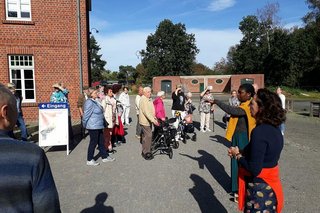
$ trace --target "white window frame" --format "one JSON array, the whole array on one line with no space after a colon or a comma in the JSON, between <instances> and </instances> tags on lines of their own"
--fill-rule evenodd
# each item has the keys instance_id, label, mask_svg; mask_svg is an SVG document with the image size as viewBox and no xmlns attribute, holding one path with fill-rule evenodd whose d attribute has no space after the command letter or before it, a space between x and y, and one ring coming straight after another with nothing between
<instances>
[{"instance_id":1,"label":"white window frame","mask_svg":"<svg viewBox=\"0 0 320 213\"><path fill-rule=\"evenodd\" d=\"M21 94L23 98L22 104L23 103L35 103L36 101L36 95L35 80L34 61L34 56L30 55L8 55L9 69L10 82L12 82L17 79L13 79L12 72L12 70L20 70L21 77L22 78L17 80L21 80ZM33 80L33 84L34 98L32 99L27 99L25 96L26 90L32 90L30 89L26 89L25 86L25 75L24 71L26 70L32 70L33 74L33 78L31 79L26 79L29 80ZM28 56L28 57L31 56L32 58L32 66L18 65L11 65L11 56L15 57L18 56L18 57L23 56L23 57Z\"/></svg>"},{"instance_id":2,"label":"white window frame","mask_svg":"<svg viewBox=\"0 0 320 213\"><path fill-rule=\"evenodd\" d=\"M31 0L26 0L29 1L29 11L25 11L30 13L30 18L25 18L21 17L21 11L22 13L21 6L21 0L5 0L6 16L6 20L10 20L23 21L30 21L32 20L31 7ZM11 1L15 3L17 8L17 17L9 17L8 11L9 7L9 1Z\"/></svg>"}]
</instances>

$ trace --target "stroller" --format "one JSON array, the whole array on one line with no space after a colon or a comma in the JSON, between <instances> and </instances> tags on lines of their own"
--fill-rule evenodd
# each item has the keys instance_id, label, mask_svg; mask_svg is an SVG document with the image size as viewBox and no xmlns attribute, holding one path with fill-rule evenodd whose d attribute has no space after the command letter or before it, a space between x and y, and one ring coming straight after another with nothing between
<instances>
[{"instance_id":1,"label":"stroller","mask_svg":"<svg viewBox=\"0 0 320 213\"><path fill-rule=\"evenodd\" d=\"M196 134L194 130L194 124L193 126L192 116L189 114L184 117L184 119L183 120L179 111L176 111L175 116L177 117L175 118L170 119L170 120L175 123L173 124L177 130L177 133L176 138L186 144L187 140L191 138L192 141L196 141ZM191 137L187 134L191 133L193 134Z\"/></svg>"},{"instance_id":2,"label":"stroller","mask_svg":"<svg viewBox=\"0 0 320 213\"><path fill-rule=\"evenodd\" d=\"M175 140L176 130L167 120L165 121L159 121L159 126L155 127L155 129L152 139L153 137L151 148L152 154L154 155L158 152L161 154L165 154L169 155L169 158L172 159L173 155L173 149L171 148L175 148L175 149L179 147L179 142Z\"/></svg>"}]
</instances>

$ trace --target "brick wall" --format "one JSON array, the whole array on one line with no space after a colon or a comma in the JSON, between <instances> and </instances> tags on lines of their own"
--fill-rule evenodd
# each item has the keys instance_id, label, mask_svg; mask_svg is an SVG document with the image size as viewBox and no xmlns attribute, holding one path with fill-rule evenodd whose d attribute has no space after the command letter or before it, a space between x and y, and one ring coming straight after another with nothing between
<instances>
[{"instance_id":1,"label":"brick wall","mask_svg":"<svg viewBox=\"0 0 320 213\"><path fill-rule=\"evenodd\" d=\"M63 82L67 87L70 92L69 97L72 115L74 119L79 119L76 103L80 90L80 80L78 56L77 10L76 0L31 0L31 11L32 21L6 21L5 6L5 1L0 1L0 82L6 84L9 80L9 74L8 55L13 54L30 54L34 56L34 64L36 103L23 104L23 109L26 121L37 121L38 117L38 113L37 104L41 102L48 102L52 91L52 84L59 82ZM82 41L82 58L83 80L84 85L88 85L88 62L87 37L88 29L86 19L86 1L81 1L81 25L82 29L81 33Z\"/></svg>"},{"instance_id":2,"label":"brick wall","mask_svg":"<svg viewBox=\"0 0 320 213\"><path fill-rule=\"evenodd\" d=\"M171 87L174 91L176 84L181 84L189 91L195 93L200 93L200 84L202 83L204 87L211 86L213 87L212 92L216 93L229 92L234 89L237 90L241 83L241 79L249 78L247 79L253 79L254 83L258 84L260 88L264 87L264 74L244 74L242 75L214 75L192 76L159 76L153 78L153 89L154 93L155 93L161 90L161 83L163 80L167 80L171 81ZM197 83L193 82L192 83L193 79L197 81Z\"/></svg>"}]
</instances>

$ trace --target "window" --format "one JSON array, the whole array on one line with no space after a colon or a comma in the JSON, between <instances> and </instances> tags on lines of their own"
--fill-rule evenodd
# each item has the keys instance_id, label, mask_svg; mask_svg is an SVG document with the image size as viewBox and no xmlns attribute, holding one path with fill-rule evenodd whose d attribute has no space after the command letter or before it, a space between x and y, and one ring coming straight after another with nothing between
<instances>
[{"instance_id":1,"label":"window","mask_svg":"<svg viewBox=\"0 0 320 213\"><path fill-rule=\"evenodd\" d=\"M9 63L10 81L16 85L16 91L22 95L23 99L23 103L26 103L35 102L35 90L34 69L34 63L33 56L29 55L10 55L9 58Z\"/></svg>"},{"instance_id":2,"label":"window","mask_svg":"<svg viewBox=\"0 0 320 213\"><path fill-rule=\"evenodd\" d=\"M223 80L221 79L217 79L215 80L216 84L222 84L223 82Z\"/></svg>"},{"instance_id":3,"label":"window","mask_svg":"<svg viewBox=\"0 0 320 213\"><path fill-rule=\"evenodd\" d=\"M194 79L190 82L193 84L198 84L199 83L197 79Z\"/></svg>"},{"instance_id":4,"label":"window","mask_svg":"<svg viewBox=\"0 0 320 213\"><path fill-rule=\"evenodd\" d=\"M15 20L30 21L31 19L31 0L6 0L6 19L9 20Z\"/></svg>"}]
</instances>

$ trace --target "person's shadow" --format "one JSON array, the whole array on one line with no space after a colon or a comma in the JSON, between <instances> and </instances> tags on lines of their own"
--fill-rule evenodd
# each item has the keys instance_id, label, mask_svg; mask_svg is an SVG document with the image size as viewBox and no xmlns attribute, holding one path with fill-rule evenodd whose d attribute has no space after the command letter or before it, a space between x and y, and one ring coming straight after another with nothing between
<instances>
[{"instance_id":1,"label":"person's shadow","mask_svg":"<svg viewBox=\"0 0 320 213\"><path fill-rule=\"evenodd\" d=\"M219 135L213 135L215 136L210 136L210 138L211 140L219 143L222 144L228 148L232 147L231 146L231 142L226 139L226 138Z\"/></svg>"},{"instance_id":2,"label":"person's shadow","mask_svg":"<svg viewBox=\"0 0 320 213\"><path fill-rule=\"evenodd\" d=\"M204 166L206 166L208 170L213 177L223 188L227 193L231 193L231 179L229 175L226 172L223 165L212 155L207 152L203 150L198 150L198 153L202 156L198 157L194 157L186 154L181 154L180 152L180 155L185 156L193 160L194 160L198 161L199 167L200 169L204 169Z\"/></svg>"},{"instance_id":3,"label":"person's shadow","mask_svg":"<svg viewBox=\"0 0 320 213\"><path fill-rule=\"evenodd\" d=\"M108 194L104 192L99 194L98 194L95 199L96 202L94 206L87 208L81 211L80 213L114 213L114 211L113 207L109 206L105 206L104 203L107 200Z\"/></svg>"},{"instance_id":4,"label":"person's shadow","mask_svg":"<svg viewBox=\"0 0 320 213\"><path fill-rule=\"evenodd\" d=\"M227 212L227 211L214 194L215 193L211 186L201 177L195 174L190 174L190 179L194 182L194 186L193 187L189 189L189 191L193 196L198 203L199 206L202 213L216 212L221 213Z\"/></svg>"}]
</instances>

